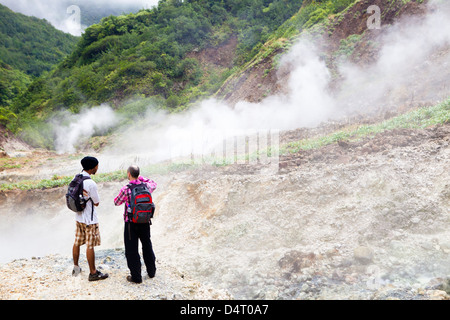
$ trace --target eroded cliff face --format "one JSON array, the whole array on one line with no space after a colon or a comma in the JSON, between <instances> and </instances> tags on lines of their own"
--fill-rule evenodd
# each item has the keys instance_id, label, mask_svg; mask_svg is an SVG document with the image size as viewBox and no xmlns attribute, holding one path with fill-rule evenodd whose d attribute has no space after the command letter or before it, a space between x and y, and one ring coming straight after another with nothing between
<instances>
[{"instance_id":1,"label":"eroded cliff face","mask_svg":"<svg viewBox=\"0 0 450 320\"><path fill-rule=\"evenodd\" d=\"M239 174L224 171L219 175L209 172L195 176L184 175L177 177L158 196L160 211L153 228L155 241L161 238L159 254L189 273L220 288L227 288L238 297L255 298L365 298L390 296L379 291L387 285L393 285L392 291L425 286L433 279L448 276L449 270L450 237L448 216L450 201L448 189L450 152L447 139L441 144L430 137L399 145L388 145L389 137L385 134L372 141L372 146L337 147L320 151L307 162L299 164L291 159L276 175L247 174L243 168ZM412 298L413 293L404 291L402 298ZM448 126L441 129L449 136Z\"/></svg>"},{"instance_id":2,"label":"eroded cliff face","mask_svg":"<svg viewBox=\"0 0 450 320\"><path fill-rule=\"evenodd\" d=\"M293 39L282 38L270 41L265 45L274 49L263 51L264 55L258 55L240 72L229 78L216 94L217 98L233 107L242 102L259 103L272 96L290 96L290 81L297 65L287 63L280 63L285 55L289 53L296 42L307 39L318 49L320 58L326 65L331 76L326 93L334 97L340 110L345 110L356 100L363 101L359 98L364 95L366 103L370 98L367 91L363 92L357 86L351 89L345 81L347 76L342 67L349 63L373 75L371 84L365 77L366 84L375 90L383 82L389 81L388 77L380 78L380 74L376 73L371 66L376 65L382 55L386 45L392 44L393 39L389 34L394 33L396 42L408 41L401 32L409 29L412 32L417 32L411 26L422 24L426 17L442 10L448 10L448 5L426 0L420 3L413 1L408 2L402 1L377 0L375 1L357 1L347 9L337 15L330 16L326 22L308 30L299 30L299 34ZM363 113L374 106L395 112L447 98L448 88L449 68L441 68L448 65L450 50L448 43L443 42L442 46L434 48L430 54L410 63L406 77L385 89L380 100L370 102L367 106L358 105L358 112ZM368 21L372 14L367 10L369 6L377 6L380 10L380 28L368 30ZM398 52L400 55L389 60L407 61L409 57ZM303 1L303 7L307 6L312 1ZM411 48L411 52L422 50ZM396 68L394 63L390 68ZM275 46L272 42L279 43Z\"/></svg>"}]
</instances>

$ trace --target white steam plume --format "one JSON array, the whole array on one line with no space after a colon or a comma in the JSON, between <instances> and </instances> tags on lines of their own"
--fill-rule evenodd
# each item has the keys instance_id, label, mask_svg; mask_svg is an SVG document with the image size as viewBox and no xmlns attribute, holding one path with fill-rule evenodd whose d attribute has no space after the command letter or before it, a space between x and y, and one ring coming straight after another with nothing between
<instances>
[{"instance_id":1,"label":"white steam plume","mask_svg":"<svg viewBox=\"0 0 450 320\"><path fill-rule=\"evenodd\" d=\"M405 90L407 95L414 94L417 84L423 85L420 81L429 77L436 77L442 82L449 81L449 72L450 52L444 48L450 44L450 24L448 8L443 8L423 18L411 18L396 25L383 29L379 58L373 66L364 68L350 63L343 64L339 70L343 78L340 91L332 94L329 90L331 79L330 71L319 54L318 45L303 39L293 46L289 52L282 57L279 67L291 70L285 93L267 97L259 103L239 102L232 108L215 99L208 99L186 113L170 115L160 112L149 111L145 123L137 128L131 128L123 135L127 136L104 154L105 158L112 155L116 164L121 161L118 155L129 156L122 161L139 160L142 164L169 159L174 155L174 150L184 151L184 155L189 155L195 144L202 143L201 150L208 152L207 148L216 143L221 143L221 139L239 134L247 130L268 130L272 129L285 130L316 126L328 120L334 120L356 112L360 114L371 113L375 108L396 105L395 99L400 96L395 90ZM426 90L428 95L435 98L441 93L440 100L448 97L448 89L440 93L437 85ZM428 58L432 53L443 49L439 62L445 61L444 67Z\"/></svg>"},{"instance_id":2,"label":"white steam plume","mask_svg":"<svg viewBox=\"0 0 450 320\"><path fill-rule=\"evenodd\" d=\"M80 145L95 134L104 134L120 120L110 106L103 104L101 106L86 110L77 115L69 114L64 114L64 124L59 120L54 119L53 123L55 138L55 148L58 153L71 153L76 151L76 147Z\"/></svg>"},{"instance_id":3,"label":"white steam plume","mask_svg":"<svg viewBox=\"0 0 450 320\"><path fill-rule=\"evenodd\" d=\"M449 86L450 80L450 55L448 49L450 42L450 10L448 5L438 6L436 11L424 17L407 17L400 22L383 31L381 35L382 45L377 62L369 67L362 68L348 62L341 65L339 72L345 79L342 84L343 91L339 93L341 98L346 94L347 98L339 102L346 105L347 112L356 111L363 112L375 106L392 105L399 102L400 93L413 97L416 90L423 92L431 78L436 81L430 89L429 95L430 99L444 99L448 94L448 90L439 94L439 85ZM434 52L441 56L437 62L432 61Z\"/></svg>"},{"instance_id":4,"label":"white steam plume","mask_svg":"<svg viewBox=\"0 0 450 320\"><path fill-rule=\"evenodd\" d=\"M324 61L320 60L312 44L306 41L299 43L282 59L282 63L296 65L289 81L289 89L287 94L270 96L259 103L253 103L242 101L236 104L234 109L215 99L209 99L202 102L196 107L185 113L169 115L160 111L149 110L145 122L141 122L140 126L130 128L112 148L104 154L105 158L110 156L108 161L115 161L114 165L118 165L118 155L130 155L134 163L137 158L143 164L170 159L175 156L188 156L194 149L203 151L203 155L207 155L219 144L226 139L242 134L249 130L260 132L267 132L271 130L287 130L305 126L309 127L317 125L321 122L326 120L333 114L335 106L332 98L325 90L331 78ZM122 162L119 166L125 166Z\"/></svg>"}]
</instances>

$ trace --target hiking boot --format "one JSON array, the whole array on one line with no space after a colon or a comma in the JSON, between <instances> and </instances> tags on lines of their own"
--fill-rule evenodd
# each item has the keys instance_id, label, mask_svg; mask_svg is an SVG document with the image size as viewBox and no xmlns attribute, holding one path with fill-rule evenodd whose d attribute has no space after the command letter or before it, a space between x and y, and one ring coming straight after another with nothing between
<instances>
[{"instance_id":1,"label":"hiking boot","mask_svg":"<svg viewBox=\"0 0 450 320\"><path fill-rule=\"evenodd\" d=\"M81 273L82 269L78 266L74 266L72 273L72 276L76 277L77 276Z\"/></svg>"},{"instance_id":2,"label":"hiking boot","mask_svg":"<svg viewBox=\"0 0 450 320\"><path fill-rule=\"evenodd\" d=\"M130 275L126 277L127 281L138 284L143 282L142 281L142 280L138 282L139 281L134 281L131 275Z\"/></svg>"},{"instance_id":3,"label":"hiking boot","mask_svg":"<svg viewBox=\"0 0 450 320\"><path fill-rule=\"evenodd\" d=\"M89 276L88 280L90 281L94 281L103 280L107 278L108 278L109 275L108 274L104 274L97 270L95 274L89 274Z\"/></svg>"}]
</instances>

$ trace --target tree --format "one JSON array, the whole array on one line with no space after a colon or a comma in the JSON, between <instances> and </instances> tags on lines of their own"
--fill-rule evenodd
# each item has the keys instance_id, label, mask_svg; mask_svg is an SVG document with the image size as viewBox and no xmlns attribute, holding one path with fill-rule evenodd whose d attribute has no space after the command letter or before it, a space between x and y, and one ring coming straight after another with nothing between
<instances>
[{"instance_id":1,"label":"tree","mask_svg":"<svg viewBox=\"0 0 450 320\"><path fill-rule=\"evenodd\" d=\"M15 119L17 119L17 115L15 114L7 108L5 107L0 107L0 124L6 125L11 121Z\"/></svg>"}]
</instances>

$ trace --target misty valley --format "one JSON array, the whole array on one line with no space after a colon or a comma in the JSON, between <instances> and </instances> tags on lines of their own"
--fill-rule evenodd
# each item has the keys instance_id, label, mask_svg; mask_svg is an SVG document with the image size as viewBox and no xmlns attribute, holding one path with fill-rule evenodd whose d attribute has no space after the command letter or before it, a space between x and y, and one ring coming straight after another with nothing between
<instances>
[{"instance_id":1,"label":"misty valley","mask_svg":"<svg viewBox=\"0 0 450 320\"><path fill-rule=\"evenodd\" d=\"M379 0L372 2L347 0L301 1L161 1L156 4L115 1L103 8L103 0L73 4L81 10L66 12L66 0L49 9L48 3L33 7L39 17L30 17L22 2L0 1L0 201L2 221L0 228L0 299L203 300L450 300L450 191L450 38L449 3L437 0ZM123 206L116 207L113 200L128 181L128 166L135 165L158 185L152 196L157 208L151 224L151 239L156 257L157 276L143 275L143 283L131 284L125 251ZM75 220L64 201L69 182L82 170L80 160L89 154L99 160L98 170L92 178L98 187L101 246L95 248L97 267L110 277L94 285L88 281L88 257L83 248L80 258L81 277L72 277ZM221 315L263 315L271 309L263 304L229 304L209 308L192 302L177 309L178 314L211 317ZM76 20L82 32L68 34L67 13ZM54 14L63 10L64 18Z\"/></svg>"}]
</instances>

